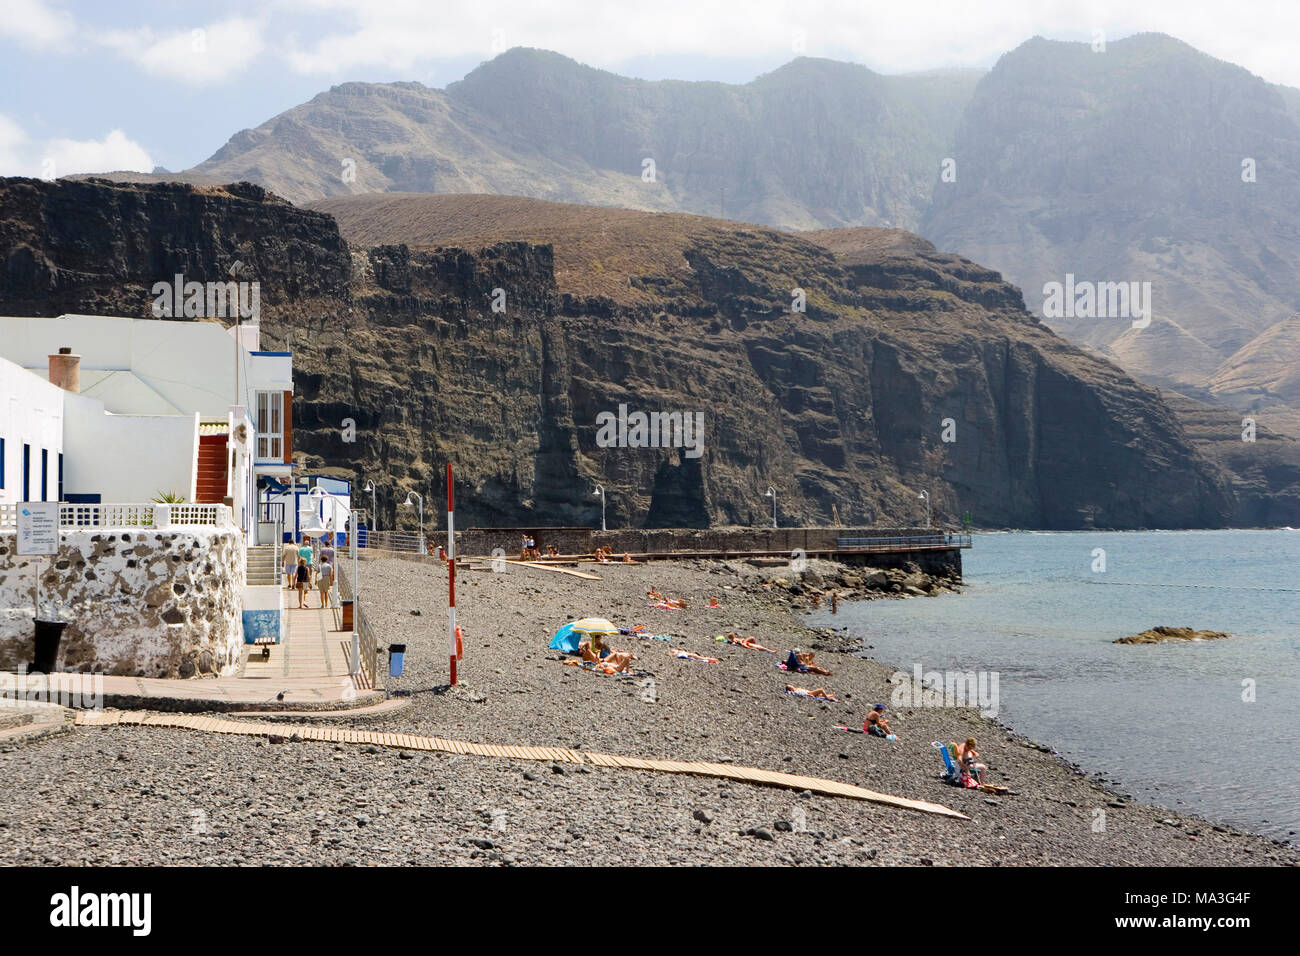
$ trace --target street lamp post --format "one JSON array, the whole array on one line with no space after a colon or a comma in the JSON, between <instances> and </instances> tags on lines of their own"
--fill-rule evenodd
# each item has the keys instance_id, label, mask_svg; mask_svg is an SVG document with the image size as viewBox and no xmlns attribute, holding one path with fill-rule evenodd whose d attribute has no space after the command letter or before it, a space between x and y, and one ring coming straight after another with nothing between
<instances>
[{"instance_id":1,"label":"street lamp post","mask_svg":"<svg viewBox=\"0 0 1300 956\"><path fill-rule=\"evenodd\" d=\"M597 484L594 496L600 497L601 501L601 511L602 519L601 528L602 532L607 531L606 522L606 496L602 485Z\"/></svg>"},{"instance_id":2,"label":"street lamp post","mask_svg":"<svg viewBox=\"0 0 1300 956\"><path fill-rule=\"evenodd\" d=\"M370 494L372 498L372 517L373 531L378 531L377 522L377 508L376 487L372 480L367 480L364 489L364 491Z\"/></svg>"},{"instance_id":3,"label":"street lamp post","mask_svg":"<svg viewBox=\"0 0 1300 956\"><path fill-rule=\"evenodd\" d=\"M778 528L777 517L777 496L776 489L770 485L764 497L772 498L772 528Z\"/></svg>"},{"instance_id":4,"label":"street lamp post","mask_svg":"<svg viewBox=\"0 0 1300 956\"><path fill-rule=\"evenodd\" d=\"M921 491L917 499L925 501L926 515L926 522L925 527L930 530L931 524L931 520L930 497L927 491Z\"/></svg>"},{"instance_id":5,"label":"street lamp post","mask_svg":"<svg viewBox=\"0 0 1300 956\"><path fill-rule=\"evenodd\" d=\"M410 491L403 505L408 507L412 505L412 496L416 499L416 503L418 507L419 535L419 553L423 554L426 553L423 531L423 497L418 492Z\"/></svg>"}]
</instances>

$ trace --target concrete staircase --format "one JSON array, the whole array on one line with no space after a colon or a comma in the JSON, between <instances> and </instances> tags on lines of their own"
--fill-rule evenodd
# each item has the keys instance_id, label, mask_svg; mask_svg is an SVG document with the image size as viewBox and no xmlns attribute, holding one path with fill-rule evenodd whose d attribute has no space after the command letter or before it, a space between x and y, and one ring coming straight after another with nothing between
<instances>
[{"instance_id":1,"label":"concrete staircase","mask_svg":"<svg viewBox=\"0 0 1300 956\"><path fill-rule=\"evenodd\" d=\"M273 585L281 583L279 562L279 548L272 544L250 546L247 550L246 584L250 586L261 585Z\"/></svg>"},{"instance_id":2,"label":"concrete staircase","mask_svg":"<svg viewBox=\"0 0 1300 956\"><path fill-rule=\"evenodd\" d=\"M197 467L196 494L195 499L196 503L222 503L227 493L227 449L228 437L225 433L215 435L200 435Z\"/></svg>"}]
</instances>

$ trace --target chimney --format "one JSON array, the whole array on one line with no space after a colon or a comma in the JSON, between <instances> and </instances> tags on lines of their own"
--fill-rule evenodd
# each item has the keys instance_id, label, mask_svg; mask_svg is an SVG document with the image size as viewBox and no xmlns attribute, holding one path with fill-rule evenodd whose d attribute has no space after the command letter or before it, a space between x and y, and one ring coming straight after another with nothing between
<instances>
[{"instance_id":1,"label":"chimney","mask_svg":"<svg viewBox=\"0 0 1300 956\"><path fill-rule=\"evenodd\" d=\"M72 393L79 393L80 387L80 360L81 356L73 354L71 348L65 347L59 349L57 354L49 355L49 382Z\"/></svg>"}]
</instances>

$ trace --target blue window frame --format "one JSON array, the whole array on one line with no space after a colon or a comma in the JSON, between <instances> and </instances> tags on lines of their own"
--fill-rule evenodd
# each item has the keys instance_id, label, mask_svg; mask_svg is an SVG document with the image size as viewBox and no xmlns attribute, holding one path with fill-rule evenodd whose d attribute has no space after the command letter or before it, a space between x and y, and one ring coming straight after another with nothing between
<instances>
[{"instance_id":1,"label":"blue window frame","mask_svg":"<svg viewBox=\"0 0 1300 956\"><path fill-rule=\"evenodd\" d=\"M40 484L41 502L48 501L47 491L48 487L48 449L41 449L41 479Z\"/></svg>"},{"instance_id":2,"label":"blue window frame","mask_svg":"<svg viewBox=\"0 0 1300 956\"><path fill-rule=\"evenodd\" d=\"M29 444L24 443L23 448L22 471L22 501L30 501L30 455L31 449Z\"/></svg>"},{"instance_id":3,"label":"blue window frame","mask_svg":"<svg viewBox=\"0 0 1300 956\"><path fill-rule=\"evenodd\" d=\"M58 500L63 502L64 494L64 485L63 452L58 453L58 461L57 465L58 469Z\"/></svg>"},{"instance_id":4,"label":"blue window frame","mask_svg":"<svg viewBox=\"0 0 1300 956\"><path fill-rule=\"evenodd\" d=\"M7 462L5 452L5 439L0 436L0 490L5 489L6 471Z\"/></svg>"}]
</instances>

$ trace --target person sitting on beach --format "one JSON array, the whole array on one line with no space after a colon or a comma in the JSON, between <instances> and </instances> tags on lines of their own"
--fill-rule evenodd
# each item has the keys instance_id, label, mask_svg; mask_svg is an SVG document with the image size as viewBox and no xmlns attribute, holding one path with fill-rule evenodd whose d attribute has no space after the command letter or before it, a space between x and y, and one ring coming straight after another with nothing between
<instances>
[{"instance_id":1,"label":"person sitting on beach","mask_svg":"<svg viewBox=\"0 0 1300 956\"><path fill-rule=\"evenodd\" d=\"M711 596L709 602L706 607L710 609L722 609L722 605L718 601L717 596Z\"/></svg>"},{"instance_id":2,"label":"person sitting on beach","mask_svg":"<svg viewBox=\"0 0 1300 956\"><path fill-rule=\"evenodd\" d=\"M735 632L729 632L726 636L729 643L768 653L776 653L776 651L758 644L754 638L750 637L742 637Z\"/></svg>"},{"instance_id":3,"label":"person sitting on beach","mask_svg":"<svg viewBox=\"0 0 1300 956\"><path fill-rule=\"evenodd\" d=\"M635 563L630 557L630 554L625 552L622 557L622 563L628 564Z\"/></svg>"},{"instance_id":4,"label":"person sitting on beach","mask_svg":"<svg viewBox=\"0 0 1300 956\"><path fill-rule=\"evenodd\" d=\"M660 593L652 586L646 593L647 600L658 602L662 602L665 600L662 594Z\"/></svg>"},{"instance_id":5,"label":"person sitting on beach","mask_svg":"<svg viewBox=\"0 0 1300 956\"><path fill-rule=\"evenodd\" d=\"M863 732L873 736L888 738L892 733L889 720L884 716L885 708L884 704L877 704L864 720L863 727Z\"/></svg>"},{"instance_id":6,"label":"person sitting on beach","mask_svg":"<svg viewBox=\"0 0 1300 956\"><path fill-rule=\"evenodd\" d=\"M979 754L976 749L976 738L967 738L964 743L957 748L957 760L963 776L963 784L967 778L973 779L976 785L984 785L983 776L988 767L984 763L978 762Z\"/></svg>"},{"instance_id":7,"label":"person sitting on beach","mask_svg":"<svg viewBox=\"0 0 1300 956\"><path fill-rule=\"evenodd\" d=\"M607 549L602 547L596 549L595 556L597 562L602 563L607 563L609 559Z\"/></svg>"},{"instance_id":8,"label":"person sitting on beach","mask_svg":"<svg viewBox=\"0 0 1300 956\"><path fill-rule=\"evenodd\" d=\"M714 663L720 662L719 659L707 657L684 649L670 649L669 655L676 658L701 662Z\"/></svg>"},{"instance_id":9,"label":"person sitting on beach","mask_svg":"<svg viewBox=\"0 0 1300 956\"><path fill-rule=\"evenodd\" d=\"M551 557L558 557L559 553L557 549L554 545L548 545L548 555Z\"/></svg>"},{"instance_id":10,"label":"person sitting on beach","mask_svg":"<svg viewBox=\"0 0 1300 956\"><path fill-rule=\"evenodd\" d=\"M823 688L819 687L810 689L788 684L785 687L785 692L797 696L833 701L837 700L834 695Z\"/></svg>"},{"instance_id":11,"label":"person sitting on beach","mask_svg":"<svg viewBox=\"0 0 1300 956\"><path fill-rule=\"evenodd\" d=\"M579 642L578 650L583 660L598 665L607 665L613 668L615 673L628 671L631 661L638 659L630 652L616 652L604 646L602 636L594 633L588 641Z\"/></svg>"}]
</instances>

